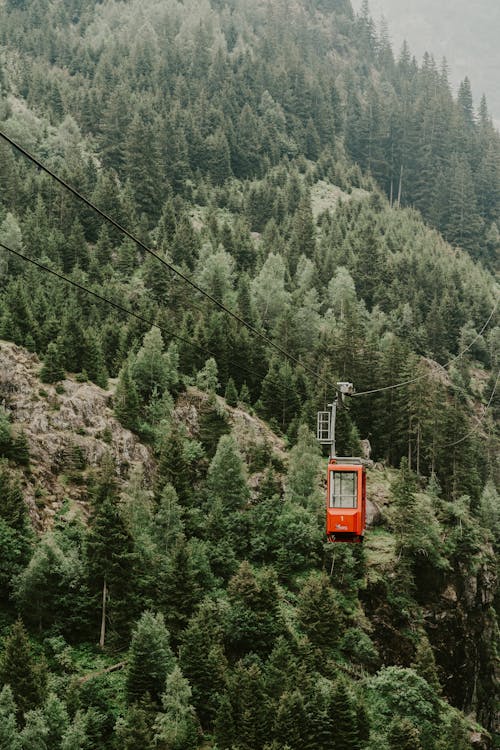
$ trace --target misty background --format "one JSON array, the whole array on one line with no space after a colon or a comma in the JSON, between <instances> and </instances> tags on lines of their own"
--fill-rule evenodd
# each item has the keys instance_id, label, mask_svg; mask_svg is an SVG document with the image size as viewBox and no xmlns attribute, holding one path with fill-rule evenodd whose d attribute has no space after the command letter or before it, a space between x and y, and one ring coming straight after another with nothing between
<instances>
[{"instance_id":1,"label":"misty background","mask_svg":"<svg viewBox=\"0 0 500 750\"><path fill-rule=\"evenodd\" d=\"M500 3L496 0L477 0L473 3L463 0L374 0L368 0L371 14L378 27L382 15L386 17L396 56L399 52L404 39L408 41L412 52L420 62L425 51L432 53L438 63L445 56L448 62L451 83L455 88L466 75L470 78L476 108L479 103L482 93L486 95L490 111L498 126L500 126L500 88L499 84L500 58L500 46L498 42L500 31ZM363 0L351 0L354 10L359 11Z\"/></svg>"}]
</instances>

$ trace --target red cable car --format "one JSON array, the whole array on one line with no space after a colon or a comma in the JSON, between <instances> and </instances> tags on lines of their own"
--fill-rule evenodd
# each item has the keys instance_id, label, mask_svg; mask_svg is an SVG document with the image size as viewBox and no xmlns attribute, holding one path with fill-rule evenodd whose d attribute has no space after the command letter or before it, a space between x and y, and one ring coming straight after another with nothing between
<instances>
[{"instance_id":1,"label":"red cable car","mask_svg":"<svg viewBox=\"0 0 500 750\"><path fill-rule=\"evenodd\" d=\"M327 537L330 542L346 542L357 543L362 542L366 524L366 470L359 458L339 458L330 458L328 468L327 491L326 530Z\"/></svg>"}]
</instances>

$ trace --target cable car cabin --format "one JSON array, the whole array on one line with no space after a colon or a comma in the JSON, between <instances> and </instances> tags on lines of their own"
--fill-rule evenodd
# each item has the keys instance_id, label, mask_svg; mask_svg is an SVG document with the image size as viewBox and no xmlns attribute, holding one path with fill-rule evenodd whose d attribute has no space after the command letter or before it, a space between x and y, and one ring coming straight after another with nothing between
<instances>
[{"instance_id":1,"label":"cable car cabin","mask_svg":"<svg viewBox=\"0 0 500 750\"><path fill-rule=\"evenodd\" d=\"M366 523L366 471L359 458L331 458L328 466L327 495L326 532L329 542L349 542L353 543L362 542Z\"/></svg>"}]
</instances>

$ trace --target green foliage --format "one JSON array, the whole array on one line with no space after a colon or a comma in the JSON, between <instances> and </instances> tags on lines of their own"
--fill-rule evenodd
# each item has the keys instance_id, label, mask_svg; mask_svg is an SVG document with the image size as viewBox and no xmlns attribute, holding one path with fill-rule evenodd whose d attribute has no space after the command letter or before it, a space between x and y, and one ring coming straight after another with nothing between
<instances>
[{"instance_id":1,"label":"green foliage","mask_svg":"<svg viewBox=\"0 0 500 750\"><path fill-rule=\"evenodd\" d=\"M250 566L248 562L243 562L228 584L228 594L232 606L228 614L228 620L226 636L228 652L235 659L240 658L250 652L265 655L270 653L273 647L275 639L281 634L283 627L282 619L279 610L278 591L276 577L272 569L265 569L257 575Z\"/></svg>"},{"instance_id":2,"label":"green foliage","mask_svg":"<svg viewBox=\"0 0 500 750\"><path fill-rule=\"evenodd\" d=\"M78 501L34 542L25 501L46 477L37 447L30 466L26 438L19 432L16 383L3 378L0 396L13 420L0 412L0 456L23 470L19 481L5 462L0 464L0 635L4 652L13 648L9 631L16 608L33 632L34 649L50 648L44 637L65 635L72 645L51 654L50 696L15 707L5 687L0 700L0 743L21 750L16 717L29 708L21 743L43 749L190 748L200 743L198 721L221 749L304 748L411 747L438 750L467 747L465 721L439 701L438 673L446 696L491 725L494 663L494 551L498 546L497 498L492 482L498 450L493 399L477 433L476 412L493 391L499 337L493 319L480 335L497 296L491 269L499 246L499 140L484 99L475 113L468 80L453 98L446 74L428 54L418 65L407 46L395 60L385 26L377 30L366 3L356 16L346 0L310 0L294 3L112 3L9 0L0 7L0 117L7 131L124 226L294 358L287 360L208 301L64 191L56 196L51 182L0 144L0 240L139 315L134 319L0 250L0 336L43 358L42 379L55 384L68 372L107 388L107 377L118 378L112 404L118 420L148 443L156 469L146 476L122 463L91 486L87 515L86 464L78 455ZM366 548L325 544L321 457L309 429L331 395L322 385L344 379L371 393L352 400L337 420L337 449L351 456L369 436L373 460L401 468L379 521L386 530L367 533ZM285 470L240 415L226 412L218 390L230 405L249 404L292 446ZM386 667L364 681L336 683L337 670L374 669ZM267 472L251 481L230 429L234 416L251 472ZM376 503L387 494L378 468L367 481ZM181 674L169 649L164 622L179 653ZM37 495L37 522L51 523ZM102 673L123 659L129 646L128 668ZM130 449L98 427L110 447ZM442 491L420 491L431 474ZM36 660L23 655L27 679ZM2 362L18 352L2 344ZM430 642L419 631L424 611ZM441 366L468 347L451 369ZM94 651L100 622L103 648ZM129 630L145 610L131 641ZM377 391L400 381L406 387ZM71 520L81 510L85 525Z\"/></svg>"},{"instance_id":3,"label":"green foliage","mask_svg":"<svg viewBox=\"0 0 500 750\"><path fill-rule=\"evenodd\" d=\"M88 618L88 592L86 574L80 540L74 539L63 531L53 533L46 533L35 549L29 563L16 579L14 587L14 597L25 622L41 631L52 628L56 631L72 638L85 631Z\"/></svg>"},{"instance_id":4,"label":"green foliage","mask_svg":"<svg viewBox=\"0 0 500 750\"><path fill-rule=\"evenodd\" d=\"M131 376L129 366L125 365L120 372L119 378L116 389L113 402L115 414L124 427L133 430L137 430L139 423L139 416L140 404L139 397L135 383Z\"/></svg>"},{"instance_id":5,"label":"green foliage","mask_svg":"<svg viewBox=\"0 0 500 750\"><path fill-rule=\"evenodd\" d=\"M21 743L17 728L16 717L16 705L14 700L12 688L8 684L3 686L0 692L0 746L6 750L21 750Z\"/></svg>"},{"instance_id":6,"label":"green foliage","mask_svg":"<svg viewBox=\"0 0 500 750\"><path fill-rule=\"evenodd\" d=\"M295 504L310 505L314 506L319 499L318 486L318 476L320 468L320 451L316 440L304 424L299 429L297 443L290 452L290 457L285 492L285 499Z\"/></svg>"},{"instance_id":7,"label":"green foliage","mask_svg":"<svg viewBox=\"0 0 500 750\"><path fill-rule=\"evenodd\" d=\"M64 370L62 366L62 360L57 343L51 342L48 346L44 361L44 364L40 372L40 378L43 383L56 383L64 378Z\"/></svg>"},{"instance_id":8,"label":"green foliage","mask_svg":"<svg viewBox=\"0 0 500 750\"><path fill-rule=\"evenodd\" d=\"M423 750L432 750L436 733L436 727L439 723L439 708L437 696L432 687L421 677L412 670L395 667L385 667L376 675L368 680L367 685L368 705L372 724L374 731L384 736L389 730L389 724L392 718L399 721L406 720L418 729Z\"/></svg>"},{"instance_id":9,"label":"green foliage","mask_svg":"<svg viewBox=\"0 0 500 750\"><path fill-rule=\"evenodd\" d=\"M232 378L229 378L228 382L226 386L225 395L225 400L229 406L236 407L238 402L238 394L236 389L235 384Z\"/></svg>"},{"instance_id":10,"label":"green foliage","mask_svg":"<svg viewBox=\"0 0 500 750\"><path fill-rule=\"evenodd\" d=\"M303 631L315 647L322 650L324 656L328 649L335 647L341 623L341 618L339 608L330 580L326 574L319 575L312 573L303 583L297 603L297 610L298 620Z\"/></svg>"},{"instance_id":11,"label":"green foliage","mask_svg":"<svg viewBox=\"0 0 500 750\"><path fill-rule=\"evenodd\" d=\"M196 717L193 707L190 705L191 691L188 681L183 677L179 667L175 667L167 678L165 691L162 696L162 710L155 721L155 739L156 747L166 750L194 750L198 744L198 729Z\"/></svg>"},{"instance_id":12,"label":"green foliage","mask_svg":"<svg viewBox=\"0 0 500 750\"><path fill-rule=\"evenodd\" d=\"M208 472L207 483L207 489L210 502L219 501L224 511L231 513L243 509L249 497L245 466L234 438L230 435L223 435L219 441L215 455L211 462Z\"/></svg>"},{"instance_id":13,"label":"green foliage","mask_svg":"<svg viewBox=\"0 0 500 750\"><path fill-rule=\"evenodd\" d=\"M161 333L157 327L153 327L144 337L142 346L139 350L131 365L131 374L138 393L146 403L151 398L156 388L160 394L176 379L175 368L172 362L168 360L164 351L164 344Z\"/></svg>"},{"instance_id":14,"label":"green foliage","mask_svg":"<svg viewBox=\"0 0 500 750\"><path fill-rule=\"evenodd\" d=\"M174 658L169 643L169 634L162 615L145 612L141 617L133 631L129 654L126 684L127 699L130 704L138 702L148 694L151 700L156 704L160 705L160 697L165 689L167 677L174 667Z\"/></svg>"},{"instance_id":15,"label":"green foliage","mask_svg":"<svg viewBox=\"0 0 500 750\"><path fill-rule=\"evenodd\" d=\"M153 736L151 724L152 717L150 712L151 708L146 701L135 703L130 706L125 717L117 721L115 728L116 746L128 750L134 750L139 747L145 750L151 750Z\"/></svg>"},{"instance_id":16,"label":"green foliage","mask_svg":"<svg viewBox=\"0 0 500 750\"><path fill-rule=\"evenodd\" d=\"M103 595L109 596L108 613L112 631L119 639L128 633L131 621L137 611L137 602L133 585L136 571L136 558L133 540L119 511L113 478L103 475L95 490L95 509L91 519L87 545L87 552L90 590L94 593L96 608Z\"/></svg>"},{"instance_id":17,"label":"green foliage","mask_svg":"<svg viewBox=\"0 0 500 750\"><path fill-rule=\"evenodd\" d=\"M204 367L198 373L196 380L196 385L201 389L209 393L215 393L220 386L218 379L218 370L216 361L211 357L206 362Z\"/></svg>"},{"instance_id":18,"label":"green foliage","mask_svg":"<svg viewBox=\"0 0 500 750\"><path fill-rule=\"evenodd\" d=\"M45 664L41 661L37 661L32 652L30 643L23 622L19 619L12 627L10 633L5 640L3 652L0 661L0 685L10 685L17 710L17 717L21 719L24 713L41 705L45 695L47 677Z\"/></svg>"}]
</instances>

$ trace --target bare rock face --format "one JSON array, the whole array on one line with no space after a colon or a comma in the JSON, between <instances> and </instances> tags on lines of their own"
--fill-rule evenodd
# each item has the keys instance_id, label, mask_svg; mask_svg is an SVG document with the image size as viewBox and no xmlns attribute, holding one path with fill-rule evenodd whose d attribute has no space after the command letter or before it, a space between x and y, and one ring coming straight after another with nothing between
<instances>
[{"instance_id":1,"label":"bare rock face","mask_svg":"<svg viewBox=\"0 0 500 750\"><path fill-rule=\"evenodd\" d=\"M38 374L41 366L37 356L9 342L0 342L0 403L9 413L15 430L24 432L28 440L30 456L30 472L26 472L24 490L34 524L38 529L50 526L51 520L66 498L85 505L86 492L83 481L88 470L99 465L108 453L115 459L118 480L126 480L131 466L144 464L146 475L152 475L153 463L149 450L129 431L123 428L113 415L111 404L112 390L106 391L91 383L80 383L67 378L56 386L41 383Z\"/></svg>"},{"instance_id":2,"label":"bare rock face","mask_svg":"<svg viewBox=\"0 0 500 750\"><path fill-rule=\"evenodd\" d=\"M250 446L267 444L270 450L282 460L286 461L285 441L272 432L263 420L238 407L231 407L219 396L215 396L215 404L210 404L210 395L195 387L189 387L185 393L181 395L175 407L174 414L177 421L183 423L191 437L197 438L199 429L200 414L214 408L224 414L228 420L233 435L242 453L246 454Z\"/></svg>"}]
</instances>

